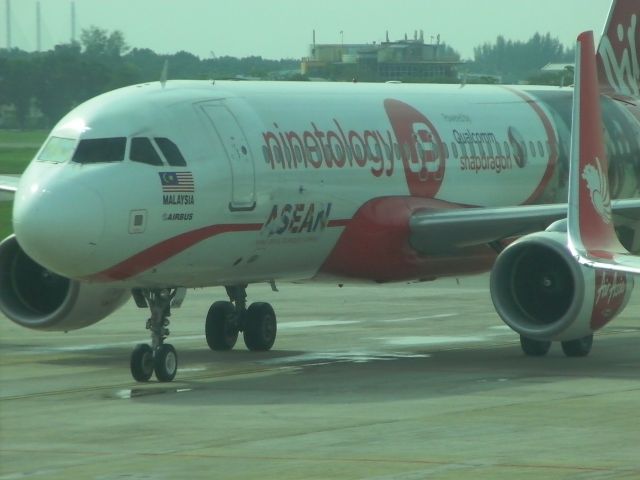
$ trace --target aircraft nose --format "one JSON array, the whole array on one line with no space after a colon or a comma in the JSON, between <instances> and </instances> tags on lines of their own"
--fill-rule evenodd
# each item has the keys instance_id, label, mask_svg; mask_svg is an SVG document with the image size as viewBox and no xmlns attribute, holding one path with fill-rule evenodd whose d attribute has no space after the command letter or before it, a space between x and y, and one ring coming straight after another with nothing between
<instances>
[{"instance_id":1,"label":"aircraft nose","mask_svg":"<svg viewBox=\"0 0 640 480\"><path fill-rule=\"evenodd\" d=\"M71 278L91 273L90 259L96 255L104 229L104 204L98 193L81 185L57 185L51 188L34 184L19 191L14 203L13 220L14 230L19 244L31 258L53 272Z\"/></svg>"}]
</instances>

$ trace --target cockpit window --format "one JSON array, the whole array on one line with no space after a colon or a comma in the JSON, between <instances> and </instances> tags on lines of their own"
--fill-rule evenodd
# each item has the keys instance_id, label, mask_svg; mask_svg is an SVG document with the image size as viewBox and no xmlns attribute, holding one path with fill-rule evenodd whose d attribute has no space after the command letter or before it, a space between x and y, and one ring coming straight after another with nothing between
<instances>
[{"instance_id":1,"label":"cockpit window","mask_svg":"<svg viewBox=\"0 0 640 480\"><path fill-rule=\"evenodd\" d=\"M137 137L132 139L129 157L132 161L154 165L162 166L163 162L148 138L144 137Z\"/></svg>"},{"instance_id":2,"label":"cockpit window","mask_svg":"<svg viewBox=\"0 0 640 480\"><path fill-rule=\"evenodd\" d=\"M37 160L44 162L61 163L70 159L76 144L76 140L72 139L57 137L51 137L39 154Z\"/></svg>"},{"instance_id":3,"label":"cockpit window","mask_svg":"<svg viewBox=\"0 0 640 480\"><path fill-rule=\"evenodd\" d=\"M117 137L113 138L87 139L80 141L73 157L72 161L83 164L123 161L126 147L126 138L122 137Z\"/></svg>"},{"instance_id":4,"label":"cockpit window","mask_svg":"<svg viewBox=\"0 0 640 480\"><path fill-rule=\"evenodd\" d=\"M160 137L156 137L155 140L157 144L167 160L170 165L175 166L186 166L186 162L184 158L176 144L168 138Z\"/></svg>"}]
</instances>

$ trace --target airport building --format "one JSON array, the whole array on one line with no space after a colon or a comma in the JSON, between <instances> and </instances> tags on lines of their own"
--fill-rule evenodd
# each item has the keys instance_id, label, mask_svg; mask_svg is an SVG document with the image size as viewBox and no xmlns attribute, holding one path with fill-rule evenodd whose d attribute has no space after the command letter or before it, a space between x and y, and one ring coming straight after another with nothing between
<instances>
[{"instance_id":1,"label":"airport building","mask_svg":"<svg viewBox=\"0 0 640 480\"><path fill-rule=\"evenodd\" d=\"M424 32L415 32L412 40L405 35L404 40L390 42L387 32L386 42L367 44L316 44L314 35L314 41L310 48L310 55L302 59L301 74L312 78L317 77L335 80L383 81L452 82L458 81L456 67L461 64L440 41L439 35L435 43L424 43Z\"/></svg>"}]
</instances>

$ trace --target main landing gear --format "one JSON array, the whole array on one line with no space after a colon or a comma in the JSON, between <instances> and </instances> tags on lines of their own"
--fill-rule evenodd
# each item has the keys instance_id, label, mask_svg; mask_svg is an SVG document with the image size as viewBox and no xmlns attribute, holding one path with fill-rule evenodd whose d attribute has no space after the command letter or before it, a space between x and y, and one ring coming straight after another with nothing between
<instances>
[{"instance_id":1,"label":"main landing gear","mask_svg":"<svg viewBox=\"0 0 640 480\"><path fill-rule=\"evenodd\" d=\"M145 382L149 380L154 372L159 382L169 382L174 379L177 371L178 361L176 350L172 345L163 342L170 335L168 330L171 303L178 290L161 289L157 290L139 290L133 293L138 306L149 306L152 315L147 321L146 328L151 332L151 346L147 344L139 344L134 348L130 360L130 365L132 376L136 381Z\"/></svg>"},{"instance_id":2,"label":"main landing gear","mask_svg":"<svg viewBox=\"0 0 640 480\"><path fill-rule=\"evenodd\" d=\"M270 304L259 302L246 306L246 285L226 286L229 301L219 301L212 304L206 318L205 331L206 341L212 350L221 351L230 350L235 346L239 332L243 332L244 342L248 349L254 351L266 351L271 349L275 341L277 330L276 314ZM151 344L138 344L131 353L130 367L133 378L140 382L148 382L154 373L159 382L170 382L175 378L178 364L177 352L173 346L164 342L169 335L169 320L172 304L180 303L183 297L177 296L180 289L157 289L153 290L134 290L133 295L137 305L142 308L149 307L152 316L147 320L147 327L151 335Z\"/></svg>"},{"instance_id":3,"label":"main landing gear","mask_svg":"<svg viewBox=\"0 0 640 480\"><path fill-rule=\"evenodd\" d=\"M253 303L247 309L246 302L246 284L236 286L227 286L226 290L230 301L217 301L210 308L206 319L205 330L206 341L211 349L215 351L223 351L230 350L235 346L239 332L243 332L244 343L249 350L256 351L269 351L275 342L277 331L277 322L275 313L270 304L259 302Z\"/></svg>"},{"instance_id":4,"label":"main landing gear","mask_svg":"<svg viewBox=\"0 0 640 480\"><path fill-rule=\"evenodd\" d=\"M563 352L568 357L583 357L588 356L591 350L593 342L593 335L591 334L582 338L561 342ZM528 356L533 356L538 357L545 356L548 352L551 346L551 341L538 340L523 336L520 336L520 340L522 351Z\"/></svg>"}]
</instances>

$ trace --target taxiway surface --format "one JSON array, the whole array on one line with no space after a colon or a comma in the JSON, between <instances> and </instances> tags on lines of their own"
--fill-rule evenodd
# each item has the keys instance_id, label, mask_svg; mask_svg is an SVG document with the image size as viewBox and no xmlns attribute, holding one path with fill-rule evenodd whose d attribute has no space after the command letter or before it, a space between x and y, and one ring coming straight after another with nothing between
<instances>
[{"instance_id":1,"label":"taxiway surface","mask_svg":"<svg viewBox=\"0 0 640 480\"><path fill-rule=\"evenodd\" d=\"M223 289L190 290L183 308L173 311L170 342L178 349L180 368L175 382L137 384L129 377L129 353L135 344L147 340L144 325L148 313L130 304L95 326L68 334L32 332L0 318L0 479L213 479L424 479L549 479L640 479L640 296L636 291L625 313L597 337L590 358L566 359L556 345L547 358L524 358L515 335L500 322L491 305L486 276L413 285L357 286L280 285L281 293L271 292L268 286L249 287L249 300L272 302L278 316L280 330L273 352L247 353L241 339L233 352L217 353L208 350L203 335L204 317L212 301L225 298Z\"/></svg>"}]
</instances>

